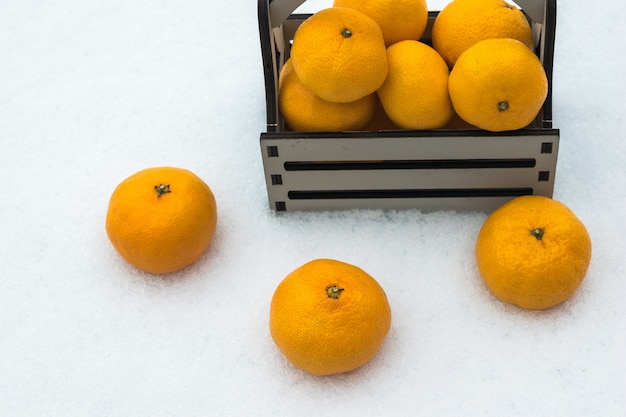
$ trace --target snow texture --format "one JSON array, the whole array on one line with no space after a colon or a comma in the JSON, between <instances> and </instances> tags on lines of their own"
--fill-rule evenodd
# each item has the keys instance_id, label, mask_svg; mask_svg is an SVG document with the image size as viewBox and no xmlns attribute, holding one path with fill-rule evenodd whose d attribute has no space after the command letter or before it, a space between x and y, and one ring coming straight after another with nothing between
<instances>
[{"instance_id":1,"label":"snow texture","mask_svg":"<svg viewBox=\"0 0 626 417\"><path fill-rule=\"evenodd\" d=\"M0 236L0 417L203 416L622 416L626 407L624 386L626 371L626 275L624 206L626 194L623 53L626 48L626 9L604 0L559 2L554 75L554 125L562 132L554 197L569 206L587 226L593 242L593 259L585 281L570 301L544 312L527 312L497 301L484 286L476 270L473 246L486 213L361 210L279 214L269 211L258 139L265 126L265 101L256 1L88 0L0 1L0 155L2 232ZM277 350L268 332L269 301L280 280L299 265L322 256L357 264L376 278L387 293L393 313L392 329L383 347L371 362L350 374L319 378L295 369ZM103 229L109 196L120 181L142 168L168 164L193 170L211 186L219 203L219 226L209 251L193 266L167 277L152 276L130 267L116 254Z\"/></svg>"}]
</instances>

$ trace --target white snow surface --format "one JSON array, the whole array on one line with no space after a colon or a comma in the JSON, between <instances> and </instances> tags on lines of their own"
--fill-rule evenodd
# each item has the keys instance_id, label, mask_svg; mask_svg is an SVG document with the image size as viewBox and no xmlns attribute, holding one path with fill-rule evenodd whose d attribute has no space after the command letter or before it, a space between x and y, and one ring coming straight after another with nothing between
<instances>
[{"instance_id":1,"label":"white snow surface","mask_svg":"<svg viewBox=\"0 0 626 417\"><path fill-rule=\"evenodd\" d=\"M0 0L0 217L3 223L0 235L0 417L51 416L327 416L623 416L626 409L626 265L624 208L626 193L623 52L626 48L626 9L608 1L559 1L553 91L554 124L561 136L554 198L568 205L586 225L593 241L593 257L586 279L571 300L541 313L527 311L499 302L481 282L474 260L474 241L487 213L407 210L362 210L276 213L269 211L258 138L265 125L265 100L256 1L88 0ZM352 373L317 378L293 367L274 346L268 331L269 304L275 287L289 272L307 261L325 256L358 265L375 277L387 293L393 313L392 329L375 359ZM109 242L103 227L108 200L117 183L138 170L163 164L190 169L211 185L219 205L218 229L209 251L194 265L164 278L140 272L122 261Z\"/></svg>"}]
</instances>

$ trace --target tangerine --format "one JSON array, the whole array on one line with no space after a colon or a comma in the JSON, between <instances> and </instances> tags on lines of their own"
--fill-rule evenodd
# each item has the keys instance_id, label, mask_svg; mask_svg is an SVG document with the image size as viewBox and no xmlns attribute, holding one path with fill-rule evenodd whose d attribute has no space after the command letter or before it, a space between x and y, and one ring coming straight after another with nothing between
<instances>
[{"instance_id":1,"label":"tangerine","mask_svg":"<svg viewBox=\"0 0 626 417\"><path fill-rule=\"evenodd\" d=\"M501 300L523 308L536 310L549 308L563 302L573 295L585 277L591 259L592 247L590 237L584 225L569 208L562 203L547 197L530 195L516 198L503 205L490 214L484 223L478 235L476 243L476 258L478 269L483 280L495 296Z\"/></svg>"},{"instance_id":2,"label":"tangerine","mask_svg":"<svg viewBox=\"0 0 626 417\"><path fill-rule=\"evenodd\" d=\"M352 8L364 13L373 19L380 27L382 31L386 46L390 46L394 43L404 40L419 40L425 31L428 21L428 8L425 0L334 0L333 7L347 7Z\"/></svg>"},{"instance_id":3,"label":"tangerine","mask_svg":"<svg viewBox=\"0 0 626 417\"><path fill-rule=\"evenodd\" d=\"M376 22L365 14L351 8L331 7L319 11L306 19L295 32L291 52L291 57L294 70L303 84L316 95L327 101L336 102L353 102L375 92L385 79L387 75L386 47L381 29Z\"/></svg>"},{"instance_id":4,"label":"tangerine","mask_svg":"<svg viewBox=\"0 0 626 417\"><path fill-rule=\"evenodd\" d=\"M297 76L291 64L291 59L288 59L282 67L279 78L279 109L289 127L296 131L350 131L363 129L371 120L375 112L378 102L378 98L374 92L353 102L344 103L332 102L327 101L317 96L304 86Z\"/></svg>"},{"instance_id":5,"label":"tangerine","mask_svg":"<svg viewBox=\"0 0 626 417\"><path fill-rule=\"evenodd\" d=\"M385 292L375 279L363 270L351 264L331 259L316 259L299 267L292 272L278 285L271 300L270 313L270 333L276 345L289 361L299 368L316 375L327 375L348 372L362 366L373 358L385 339L391 324L391 312Z\"/></svg>"},{"instance_id":6,"label":"tangerine","mask_svg":"<svg viewBox=\"0 0 626 417\"><path fill-rule=\"evenodd\" d=\"M520 129L529 125L535 118L541 109L548 93L548 79L542 63L537 56L519 41L507 38L482 40L469 48L461 55L450 73L448 87L451 100L455 110L462 119L478 128L495 132Z\"/></svg>"},{"instance_id":7,"label":"tangerine","mask_svg":"<svg viewBox=\"0 0 626 417\"><path fill-rule=\"evenodd\" d=\"M173 272L192 264L206 251L212 239L217 223L217 208L215 198L209 186L200 178L189 170L172 167L154 167L139 171L122 181L114 190L110 198L106 218L106 231L110 241L119 254L130 264L149 273L162 274Z\"/></svg>"},{"instance_id":8,"label":"tangerine","mask_svg":"<svg viewBox=\"0 0 626 417\"><path fill-rule=\"evenodd\" d=\"M443 127L451 118L454 112L448 91L449 70L446 64L439 54L431 47L419 41L413 40L404 40L387 47L388 76L377 92L381 103L388 117L397 125L404 129L434 129Z\"/></svg>"},{"instance_id":9,"label":"tangerine","mask_svg":"<svg viewBox=\"0 0 626 417\"><path fill-rule=\"evenodd\" d=\"M533 47L532 29L524 14L520 9L504 0L453 0L444 7L435 18L432 29L432 39L433 47L438 51L448 64L451 69L460 55L471 46L482 40L494 38L511 38L520 41L530 49Z\"/></svg>"}]
</instances>

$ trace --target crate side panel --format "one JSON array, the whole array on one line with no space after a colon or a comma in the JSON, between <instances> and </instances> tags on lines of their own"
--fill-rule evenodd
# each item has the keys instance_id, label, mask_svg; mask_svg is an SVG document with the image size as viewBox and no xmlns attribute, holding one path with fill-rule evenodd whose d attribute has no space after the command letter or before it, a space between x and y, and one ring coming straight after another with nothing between
<instances>
[{"instance_id":1,"label":"crate side panel","mask_svg":"<svg viewBox=\"0 0 626 417\"><path fill-rule=\"evenodd\" d=\"M446 159L450 159L450 153L443 150L433 153L431 149L421 150L432 146L433 140L442 144L441 138L401 138L361 139L337 140L290 138L292 139L262 138L261 147L270 207L275 210L278 202L282 210L332 209L373 207L394 209L407 208L442 209L481 210L488 209L492 201L503 202L512 197L439 198L431 199L422 198L328 199L290 200L289 191L334 190L384 190L405 189L520 188L530 188L533 194L552 196L559 142L558 131L556 135L540 136L530 136L528 140L499 140L495 157L510 158L512 154L519 158L532 158L537 164L532 168L405 170L367 170L285 171L285 163L295 160L315 160L315 155L322 160L357 161L379 160L380 148L376 142L385 141L385 159L397 159L424 158L424 153ZM349 145L357 142L372 145L368 154L359 149L357 153L367 158L363 159L356 158ZM493 148L489 147L481 152L472 154L474 158L493 158ZM469 143L484 142L479 138L460 138ZM406 152L406 144L413 145L413 154ZM549 144L548 151L542 145ZM461 159L468 157L464 152Z\"/></svg>"},{"instance_id":2,"label":"crate side panel","mask_svg":"<svg viewBox=\"0 0 626 417\"><path fill-rule=\"evenodd\" d=\"M399 189L426 189L506 187L526 187L537 182L538 174L534 169L510 168L506 169L449 169L427 170L362 170L285 172L282 177L282 185L291 190L336 190Z\"/></svg>"},{"instance_id":3,"label":"crate side panel","mask_svg":"<svg viewBox=\"0 0 626 417\"><path fill-rule=\"evenodd\" d=\"M491 197L473 198L433 198L411 199L362 199L356 200L352 199L324 200L292 200L280 201L280 207L285 211L304 211L366 209L401 210L412 209L418 209L422 211L438 211L442 210L467 211L479 211L490 212L510 200L510 197Z\"/></svg>"},{"instance_id":4,"label":"crate side panel","mask_svg":"<svg viewBox=\"0 0 626 417\"><path fill-rule=\"evenodd\" d=\"M542 144L554 142L554 135L534 135L532 136L473 136L469 137L443 136L431 137L427 136L401 137L363 137L359 138L349 137L304 137L280 139L265 142L267 146L277 146L279 157L284 161L335 161L368 160L437 159L511 158L525 158L541 153Z\"/></svg>"}]
</instances>

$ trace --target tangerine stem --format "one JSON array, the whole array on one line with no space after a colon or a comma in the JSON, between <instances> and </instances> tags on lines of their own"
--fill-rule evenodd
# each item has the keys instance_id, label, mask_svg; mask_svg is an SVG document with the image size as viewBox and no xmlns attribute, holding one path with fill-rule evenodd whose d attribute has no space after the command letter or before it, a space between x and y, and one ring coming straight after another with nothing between
<instances>
[{"instance_id":1,"label":"tangerine stem","mask_svg":"<svg viewBox=\"0 0 626 417\"><path fill-rule=\"evenodd\" d=\"M169 193L171 192L169 183L168 185L159 184L161 185L155 185L154 188L158 195L157 194L157 198L159 198L164 194Z\"/></svg>"},{"instance_id":2,"label":"tangerine stem","mask_svg":"<svg viewBox=\"0 0 626 417\"><path fill-rule=\"evenodd\" d=\"M326 287L326 291L329 298L338 299L340 295L340 293L345 290L342 288L338 288L335 283L334 285Z\"/></svg>"},{"instance_id":3,"label":"tangerine stem","mask_svg":"<svg viewBox=\"0 0 626 417\"><path fill-rule=\"evenodd\" d=\"M341 33L344 38L350 38L352 36L352 32L347 28L344 28L342 32Z\"/></svg>"},{"instance_id":4,"label":"tangerine stem","mask_svg":"<svg viewBox=\"0 0 626 417\"><path fill-rule=\"evenodd\" d=\"M540 228L538 228L531 230L530 233L533 236L538 240L542 240L543 235L544 233L544 229Z\"/></svg>"},{"instance_id":5,"label":"tangerine stem","mask_svg":"<svg viewBox=\"0 0 626 417\"><path fill-rule=\"evenodd\" d=\"M498 111L503 112L501 111L506 111L509 107L509 105L507 101L503 101L498 103Z\"/></svg>"}]
</instances>

